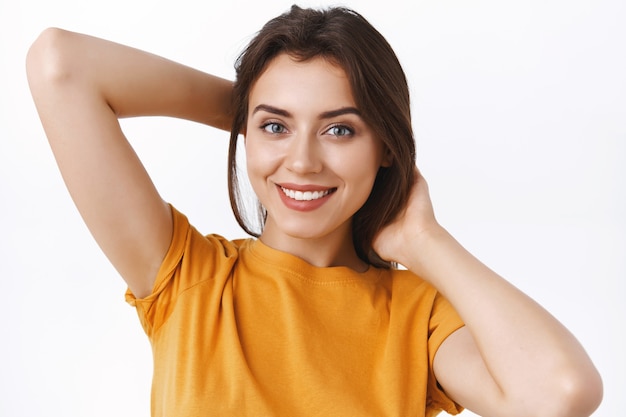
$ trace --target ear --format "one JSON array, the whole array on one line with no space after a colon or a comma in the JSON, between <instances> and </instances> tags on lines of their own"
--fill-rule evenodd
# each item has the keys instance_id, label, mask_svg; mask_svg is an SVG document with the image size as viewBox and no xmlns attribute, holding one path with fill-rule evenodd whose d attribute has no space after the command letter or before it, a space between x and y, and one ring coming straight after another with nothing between
<instances>
[{"instance_id":1,"label":"ear","mask_svg":"<svg viewBox=\"0 0 626 417\"><path fill-rule=\"evenodd\" d=\"M381 163L381 167L385 167L386 168L390 167L393 163L393 157L389 149L385 148L383 157Z\"/></svg>"}]
</instances>

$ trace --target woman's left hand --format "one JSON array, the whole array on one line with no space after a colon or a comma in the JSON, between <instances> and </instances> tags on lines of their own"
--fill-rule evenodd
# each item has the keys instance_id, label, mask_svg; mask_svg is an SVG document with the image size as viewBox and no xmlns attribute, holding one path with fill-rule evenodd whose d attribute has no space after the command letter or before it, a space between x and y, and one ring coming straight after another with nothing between
<instances>
[{"instance_id":1,"label":"woman's left hand","mask_svg":"<svg viewBox=\"0 0 626 417\"><path fill-rule=\"evenodd\" d=\"M584 350L568 330L535 302L482 263L464 248L436 221L426 182L416 168L414 185L405 208L392 222L380 231L373 241L373 249L384 259L397 262L434 287L452 304L466 326L447 337L438 350L433 365L437 380L452 399L480 415L536 415L537 410L542 410L543 415L589 416L597 406L602 396L602 384L600 376Z\"/></svg>"},{"instance_id":2,"label":"woman's left hand","mask_svg":"<svg viewBox=\"0 0 626 417\"><path fill-rule=\"evenodd\" d=\"M373 248L379 256L388 261L393 261L406 266L410 259L420 252L416 248L423 237L434 231L442 229L435 217L427 182L416 167L414 171L415 180L406 206L391 223L381 229L374 239Z\"/></svg>"}]
</instances>

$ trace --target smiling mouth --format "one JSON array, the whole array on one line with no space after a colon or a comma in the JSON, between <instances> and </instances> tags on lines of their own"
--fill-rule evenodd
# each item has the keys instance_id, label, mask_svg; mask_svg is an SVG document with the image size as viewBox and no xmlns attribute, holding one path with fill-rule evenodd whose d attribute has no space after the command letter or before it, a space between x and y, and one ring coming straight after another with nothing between
<instances>
[{"instance_id":1,"label":"smiling mouth","mask_svg":"<svg viewBox=\"0 0 626 417\"><path fill-rule=\"evenodd\" d=\"M336 191L336 188L333 188L321 191L305 191L293 190L282 187L280 187L283 193L288 197L297 201L309 201L316 200L322 198L335 191Z\"/></svg>"}]
</instances>

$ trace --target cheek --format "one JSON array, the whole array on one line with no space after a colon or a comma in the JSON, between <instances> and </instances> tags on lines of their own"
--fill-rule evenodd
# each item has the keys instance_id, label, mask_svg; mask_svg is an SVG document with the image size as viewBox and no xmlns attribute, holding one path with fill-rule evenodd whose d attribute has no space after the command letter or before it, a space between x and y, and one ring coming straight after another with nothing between
<instances>
[{"instance_id":1,"label":"cheek","mask_svg":"<svg viewBox=\"0 0 626 417\"><path fill-rule=\"evenodd\" d=\"M248 175L252 184L258 183L275 170L278 163L277 154L268 146L262 146L262 144L257 141L248 139L245 143L246 168L247 168Z\"/></svg>"},{"instance_id":2,"label":"cheek","mask_svg":"<svg viewBox=\"0 0 626 417\"><path fill-rule=\"evenodd\" d=\"M362 146L347 149L346 152L331 154L329 159L335 169L341 172L346 179L356 180L360 179L365 183L369 183L369 180L373 181L381 165L382 159L379 148L370 144L362 144Z\"/></svg>"},{"instance_id":3,"label":"cheek","mask_svg":"<svg viewBox=\"0 0 626 417\"><path fill-rule=\"evenodd\" d=\"M357 153L350 158L344 159L342 169L347 184L349 184L351 189L354 194L355 203L360 207L367 199L371 193L377 175L381 166L381 162L380 154L376 152L376 149L370 148L367 152Z\"/></svg>"}]
</instances>

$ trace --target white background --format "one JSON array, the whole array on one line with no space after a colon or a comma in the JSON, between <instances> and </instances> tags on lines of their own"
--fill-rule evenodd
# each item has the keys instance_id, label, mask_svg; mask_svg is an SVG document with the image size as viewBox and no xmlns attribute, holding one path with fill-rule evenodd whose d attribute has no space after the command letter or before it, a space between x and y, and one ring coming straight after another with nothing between
<instances>
[{"instance_id":1,"label":"white background","mask_svg":"<svg viewBox=\"0 0 626 417\"><path fill-rule=\"evenodd\" d=\"M404 66L411 86L419 165L429 181L438 218L473 253L551 310L582 342L604 376L605 398L595 417L621 416L626 383L625 346L626 171L626 3L620 0L520 1L357 1L345 3L364 14L390 41ZM0 12L0 416L148 416L152 353L133 310L123 302L124 284L92 240L65 191L31 101L24 73L24 58L29 45L44 27L58 26L130 44L228 78L233 76L232 63L244 44L265 21L289 8L291 1L152 1L1 0ZM164 197L180 208L203 233L217 232L232 238L243 236L231 217L227 201L225 171L227 134L192 123L154 118L125 121L124 128Z\"/></svg>"}]
</instances>

